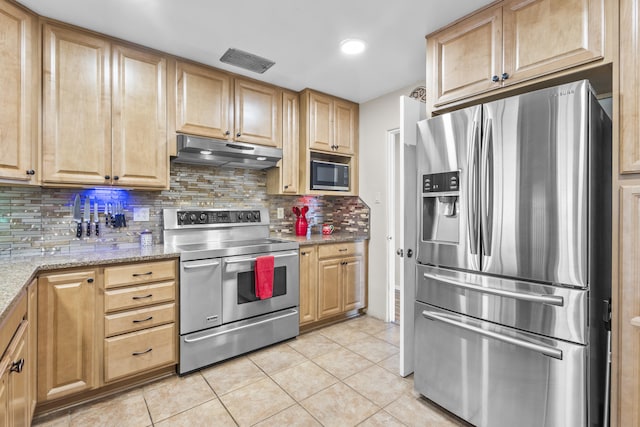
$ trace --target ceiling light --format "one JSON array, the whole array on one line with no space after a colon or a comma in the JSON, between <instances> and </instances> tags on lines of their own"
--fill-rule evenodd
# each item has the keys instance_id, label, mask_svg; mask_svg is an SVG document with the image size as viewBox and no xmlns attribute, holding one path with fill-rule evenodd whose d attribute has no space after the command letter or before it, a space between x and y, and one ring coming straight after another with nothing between
<instances>
[{"instance_id":1,"label":"ceiling light","mask_svg":"<svg viewBox=\"0 0 640 427\"><path fill-rule=\"evenodd\" d=\"M199 154L207 155L212 154L212 151L208 150L203 150L199 152L201 153Z\"/></svg>"},{"instance_id":2,"label":"ceiling light","mask_svg":"<svg viewBox=\"0 0 640 427\"><path fill-rule=\"evenodd\" d=\"M366 45L362 40L356 39L344 39L340 44L341 49L343 53L350 55L354 55L362 53L365 49Z\"/></svg>"},{"instance_id":3,"label":"ceiling light","mask_svg":"<svg viewBox=\"0 0 640 427\"><path fill-rule=\"evenodd\" d=\"M257 157L256 156L256 160L261 161L263 161L267 159L267 157L261 156Z\"/></svg>"}]
</instances>

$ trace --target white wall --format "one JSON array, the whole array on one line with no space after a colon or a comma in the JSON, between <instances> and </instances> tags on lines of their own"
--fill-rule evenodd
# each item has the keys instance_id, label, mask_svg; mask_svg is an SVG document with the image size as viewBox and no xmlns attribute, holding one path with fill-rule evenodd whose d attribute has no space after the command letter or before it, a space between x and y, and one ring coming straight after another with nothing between
<instances>
[{"instance_id":1,"label":"white wall","mask_svg":"<svg viewBox=\"0 0 640 427\"><path fill-rule=\"evenodd\" d=\"M400 124L400 95L409 96L412 90L418 86L425 86L423 81L364 103L360 104L359 153L359 196L370 208L370 231L369 254L368 283L368 314L379 319L387 320L387 272L386 237L390 234L387 230L387 212L389 196L387 190L387 131L398 128Z\"/></svg>"}]
</instances>

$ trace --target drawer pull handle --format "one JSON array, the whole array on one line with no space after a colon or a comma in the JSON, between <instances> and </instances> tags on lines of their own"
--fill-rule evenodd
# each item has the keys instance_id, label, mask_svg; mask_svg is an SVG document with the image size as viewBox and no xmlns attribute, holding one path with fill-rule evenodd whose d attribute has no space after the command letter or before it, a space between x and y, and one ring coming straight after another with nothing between
<instances>
[{"instance_id":1,"label":"drawer pull handle","mask_svg":"<svg viewBox=\"0 0 640 427\"><path fill-rule=\"evenodd\" d=\"M133 351L132 356L137 356L142 355L148 353L152 351L152 348L148 348L147 350L140 352L134 352Z\"/></svg>"},{"instance_id":2,"label":"drawer pull handle","mask_svg":"<svg viewBox=\"0 0 640 427\"><path fill-rule=\"evenodd\" d=\"M154 295L152 294L147 294L149 295L141 296L135 296L131 298L134 300L136 300L150 298Z\"/></svg>"},{"instance_id":3,"label":"drawer pull handle","mask_svg":"<svg viewBox=\"0 0 640 427\"><path fill-rule=\"evenodd\" d=\"M10 368L10 372L12 372L21 373L23 369L24 365L24 358L21 358L21 359L17 361L12 363Z\"/></svg>"},{"instance_id":4,"label":"drawer pull handle","mask_svg":"<svg viewBox=\"0 0 640 427\"><path fill-rule=\"evenodd\" d=\"M135 277L150 275L151 275L154 273L151 271L144 273L133 273L132 276Z\"/></svg>"},{"instance_id":5,"label":"drawer pull handle","mask_svg":"<svg viewBox=\"0 0 640 427\"><path fill-rule=\"evenodd\" d=\"M349 249L343 248L338 250L340 251L338 252L345 252Z\"/></svg>"},{"instance_id":6,"label":"drawer pull handle","mask_svg":"<svg viewBox=\"0 0 640 427\"><path fill-rule=\"evenodd\" d=\"M153 319L153 316L149 316L148 318L140 320L134 320L131 322L136 323L140 323L148 321Z\"/></svg>"}]
</instances>

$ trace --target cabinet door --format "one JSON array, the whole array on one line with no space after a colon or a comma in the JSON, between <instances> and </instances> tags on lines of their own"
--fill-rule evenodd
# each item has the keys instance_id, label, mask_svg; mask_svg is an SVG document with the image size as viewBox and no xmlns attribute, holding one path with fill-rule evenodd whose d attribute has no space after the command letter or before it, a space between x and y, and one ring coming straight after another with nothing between
<instances>
[{"instance_id":1,"label":"cabinet door","mask_svg":"<svg viewBox=\"0 0 640 427\"><path fill-rule=\"evenodd\" d=\"M618 339L618 352L614 347L613 352L618 355L618 419L617 426L640 426L640 408L637 403L640 399L640 264L638 260L640 256L640 211L640 183L636 181L635 185L626 185L621 188L620 195L620 216L619 220L620 250L619 271L620 283L620 293L618 313L619 330Z\"/></svg>"},{"instance_id":2,"label":"cabinet door","mask_svg":"<svg viewBox=\"0 0 640 427\"><path fill-rule=\"evenodd\" d=\"M500 83L492 81L493 76L498 76L502 74L502 10L498 5L476 14L427 38L427 81L429 82L428 95L436 106L499 87Z\"/></svg>"},{"instance_id":3,"label":"cabinet door","mask_svg":"<svg viewBox=\"0 0 640 427\"><path fill-rule=\"evenodd\" d=\"M281 108L282 94L279 88L240 79L235 79L235 102L234 127L235 133L234 140L244 142L276 147L282 147L282 112Z\"/></svg>"},{"instance_id":4,"label":"cabinet door","mask_svg":"<svg viewBox=\"0 0 640 427\"><path fill-rule=\"evenodd\" d=\"M24 321L21 325L12 340L12 344L9 350L11 365L11 371L9 377L9 397L8 402L10 426L15 427L26 427L30 426L31 416L30 408L29 381L30 380L28 366L29 362L28 345L28 321Z\"/></svg>"},{"instance_id":5,"label":"cabinet door","mask_svg":"<svg viewBox=\"0 0 640 427\"><path fill-rule=\"evenodd\" d=\"M284 91L282 103L282 144L283 156L278 167L267 170L267 194L298 194L299 164L299 98L297 94L292 92Z\"/></svg>"},{"instance_id":6,"label":"cabinet door","mask_svg":"<svg viewBox=\"0 0 640 427\"><path fill-rule=\"evenodd\" d=\"M300 299L299 303L300 321L301 325L317 320L318 300L317 293L318 287L317 274L318 270L317 255L317 250L315 246L305 246L300 249Z\"/></svg>"},{"instance_id":7,"label":"cabinet door","mask_svg":"<svg viewBox=\"0 0 640 427\"><path fill-rule=\"evenodd\" d=\"M38 401L52 400L94 388L98 385L98 374L97 351L100 340L97 320L100 313L96 306L97 293L95 280L96 274L93 270L47 275L39 278L38 309Z\"/></svg>"},{"instance_id":8,"label":"cabinet door","mask_svg":"<svg viewBox=\"0 0 640 427\"><path fill-rule=\"evenodd\" d=\"M362 255L350 258L343 259L342 268L343 301L344 303L343 310L348 311L360 308L364 306L364 263Z\"/></svg>"},{"instance_id":9,"label":"cabinet door","mask_svg":"<svg viewBox=\"0 0 640 427\"><path fill-rule=\"evenodd\" d=\"M619 167L621 173L640 173L640 93L638 89L640 85L640 29L638 25L640 21L640 2L636 0L622 0L620 4L620 41L619 70L620 74L619 83L619 92L622 96L619 104L620 110L620 138Z\"/></svg>"},{"instance_id":10,"label":"cabinet door","mask_svg":"<svg viewBox=\"0 0 640 427\"><path fill-rule=\"evenodd\" d=\"M0 179L6 179L36 183L35 175L30 173L35 168L36 158L36 134L37 112L38 82L35 68L37 63L34 58L37 49L33 28L36 18L23 10L3 0L0 4L0 58L2 58L2 71L0 75L0 92L2 99L0 108Z\"/></svg>"},{"instance_id":11,"label":"cabinet door","mask_svg":"<svg viewBox=\"0 0 640 427\"><path fill-rule=\"evenodd\" d=\"M111 172L111 135L110 46L107 40L67 28L46 24L43 30L43 139L42 144L43 166L42 183L53 183L98 185L108 183L105 179Z\"/></svg>"},{"instance_id":12,"label":"cabinet door","mask_svg":"<svg viewBox=\"0 0 640 427\"><path fill-rule=\"evenodd\" d=\"M112 178L114 184L126 186L163 188L168 186L169 157L167 149L166 76L167 61L164 56L114 44L112 60L113 108L113 149Z\"/></svg>"},{"instance_id":13,"label":"cabinet door","mask_svg":"<svg viewBox=\"0 0 640 427\"><path fill-rule=\"evenodd\" d=\"M318 264L318 319L322 319L328 317L338 314L342 312L341 266L341 259L330 259L326 260L320 260Z\"/></svg>"},{"instance_id":14,"label":"cabinet door","mask_svg":"<svg viewBox=\"0 0 640 427\"><path fill-rule=\"evenodd\" d=\"M27 314L28 324L28 356L26 362L29 379L29 397L30 401L29 416L33 417L37 401L37 320L37 280L35 280L27 287L27 304L28 310Z\"/></svg>"},{"instance_id":15,"label":"cabinet door","mask_svg":"<svg viewBox=\"0 0 640 427\"><path fill-rule=\"evenodd\" d=\"M332 147L334 144L334 129L332 121L334 114L334 105L331 97L313 92L308 92L308 139L307 141L309 149L329 152L333 152Z\"/></svg>"},{"instance_id":16,"label":"cabinet door","mask_svg":"<svg viewBox=\"0 0 640 427\"><path fill-rule=\"evenodd\" d=\"M9 421L9 369L10 365L9 354L0 360L0 426L4 427L6 426L10 426Z\"/></svg>"},{"instance_id":17,"label":"cabinet door","mask_svg":"<svg viewBox=\"0 0 640 427\"><path fill-rule=\"evenodd\" d=\"M504 70L510 76L503 84L513 83L602 58L604 54L604 1L600 0L511 0L505 2L503 8L504 42Z\"/></svg>"},{"instance_id":18,"label":"cabinet door","mask_svg":"<svg viewBox=\"0 0 640 427\"><path fill-rule=\"evenodd\" d=\"M358 106L355 104L338 100L334 100L334 143L337 148L334 150L338 153L351 155L355 153L358 129Z\"/></svg>"},{"instance_id":19,"label":"cabinet door","mask_svg":"<svg viewBox=\"0 0 640 427\"><path fill-rule=\"evenodd\" d=\"M176 131L192 134L225 139L230 139L231 128L230 113L230 103L231 79L228 74L208 68L186 63L177 62L176 76L177 80Z\"/></svg>"}]
</instances>

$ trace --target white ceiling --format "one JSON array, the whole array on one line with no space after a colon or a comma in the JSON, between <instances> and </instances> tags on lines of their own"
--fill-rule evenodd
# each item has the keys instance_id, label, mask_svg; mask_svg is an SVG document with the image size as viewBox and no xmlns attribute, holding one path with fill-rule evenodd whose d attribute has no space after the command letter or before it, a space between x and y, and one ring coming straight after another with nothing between
<instances>
[{"instance_id":1,"label":"white ceiling","mask_svg":"<svg viewBox=\"0 0 640 427\"><path fill-rule=\"evenodd\" d=\"M224 0L69 0L17 0L39 14L210 65L298 91L308 87L361 103L425 79L425 35L486 4L492 0L399 0ZM230 47L243 50L273 60L276 64L262 75L222 63L218 59ZM339 42L346 38L362 38L367 44L367 51L358 57L349 57L339 52Z\"/></svg>"}]
</instances>

